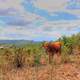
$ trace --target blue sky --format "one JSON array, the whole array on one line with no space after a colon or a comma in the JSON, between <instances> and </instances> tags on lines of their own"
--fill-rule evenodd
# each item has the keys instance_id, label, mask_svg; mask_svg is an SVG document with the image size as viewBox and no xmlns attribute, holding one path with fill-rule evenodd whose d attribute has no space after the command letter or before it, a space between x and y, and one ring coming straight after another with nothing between
<instances>
[{"instance_id":1,"label":"blue sky","mask_svg":"<svg viewBox=\"0 0 80 80\"><path fill-rule=\"evenodd\" d=\"M60 0L60 3L59 0L0 0L0 40L5 40L7 39L12 40L16 39L17 40L23 39L28 40L32 40L39 41L46 40L50 41L51 40L55 40L64 35L71 36L69 35L75 34L79 32L80 32L80 1L78 0Z\"/></svg>"}]
</instances>

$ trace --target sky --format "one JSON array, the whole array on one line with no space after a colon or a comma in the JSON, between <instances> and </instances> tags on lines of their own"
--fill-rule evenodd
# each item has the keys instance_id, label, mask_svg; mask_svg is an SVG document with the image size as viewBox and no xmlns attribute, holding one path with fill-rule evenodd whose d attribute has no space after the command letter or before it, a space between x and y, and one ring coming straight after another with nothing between
<instances>
[{"instance_id":1,"label":"sky","mask_svg":"<svg viewBox=\"0 0 80 80\"><path fill-rule=\"evenodd\" d=\"M73 35L71 34L75 34L79 32L80 32L80 0L0 0L0 40L31 40L39 41L48 40L46 41L56 40L62 36L64 35L69 36Z\"/></svg>"}]
</instances>

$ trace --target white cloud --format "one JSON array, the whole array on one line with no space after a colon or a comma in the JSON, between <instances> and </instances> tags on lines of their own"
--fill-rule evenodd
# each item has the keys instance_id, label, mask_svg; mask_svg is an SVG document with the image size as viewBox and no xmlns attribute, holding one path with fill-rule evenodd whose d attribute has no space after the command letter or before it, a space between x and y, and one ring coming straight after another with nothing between
<instances>
[{"instance_id":1,"label":"white cloud","mask_svg":"<svg viewBox=\"0 0 80 80\"><path fill-rule=\"evenodd\" d=\"M13 8L14 7L16 9L21 9L20 2L21 4L21 0L8 0L2 1L0 0L0 8L3 9L7 8L5 9L9 8Z\"/></svg>"},{"instance_id":2,"label":"white cloud","mask_svg":"<svg viewBox=\"0 0 80 80\"><path fill-rule=\"evenodd\" d=\"M6 16L4 15L9 16L16 16L16 19L18 17L22 17L24 20L33 21L37 18L42 18L40 16L33 14L30 13L25 11L24 7L22 6L22 2L24 1L20 0L8 0L2 1L0 0L0 9L2 12L3 10L5 14L6 15L2 14L0 16ZM8 13L5 11L10 11ZM12 12L12 10L13 10L13 11Z\"/></svg>"},{"instance_id":3,"label":"white cloud","mask_svg":"<svg viewBox=\"0 0 80 80\"><path fill-rule=\"evenodd\" d=\"M45 22L43 26L44 31L45 30L51 28L50 30L53 31L57 30L55 31L60 30L67 30L71 31L76 29L76 28L80 27L80 20L75 20L71 21L56 21L52 22L54 21L50 22Z\"/></svg>"},{"instance_id":4,"label":"white cloud","mask_svg":"<svg viewBox=\"0 0 80 80\"><path fill-rule=\"evenodd\" d=\"M35 6L42 9L46 10L53 13L53 12L60 11L68 12L69 13L80 16L80 10L78 9L74 9L70 10L72 9L67 9L67 6L69 6L69 0L36 0L34 3Z\"/></svg>"},{"instance_id":5,"label":"white cloud","mask_svg":"<svg viewBox=\"0 0 80 80\"><path fill-rule=\"evenodd\" d=\"M35 2L34 3L35 6L40 8L45 9L52 12L53 11L61 10L64 9L64 5L66 4L67 0L59 0L61 1L57 0L38 0Z\"/></svg>"}]
</instances>

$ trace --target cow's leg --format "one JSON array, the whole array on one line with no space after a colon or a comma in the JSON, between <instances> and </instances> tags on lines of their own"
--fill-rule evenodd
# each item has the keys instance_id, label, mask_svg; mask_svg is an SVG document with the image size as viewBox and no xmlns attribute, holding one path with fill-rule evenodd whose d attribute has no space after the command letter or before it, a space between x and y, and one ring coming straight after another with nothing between
<instances>
[{"instance_id":1,"label":"cow's leg","mask_svg":"<svg viewBox=\"0 0 80 80\"><path fill-rule=\"evenodd\" d=\"M57 52L57 56L59 57L60 56L60 52Z\"/></svg>"},{"instance_id":2,"label":"cow's leg","mask_svg":"<svg viewBox=\"0 0 80 80\"><path fill-rule=\"evenodd\" d=\"M52 53L48 53L49 57L49 63L52 63L53 59L53 54Z\"/></svg>"},{"instance_id":3,"label":"cow's leg","mask_svg":"<svg viewBox=\"0 0 80 80\"><path fill-rule=\"evenodd\" d=\"M61 47L60 45L60 49L59 52L61 56Z\"/></svg>"},{"instance_id":4,"label":"cow's leg","mask_svg":"<svg viewBox=\"0 0 80 80\"><path fill-rule=\"evenodd\" d=\"M60 57L61 53L61 49L58 49L57 52L56 52L58 57Z\"/></svg>"},{"instance_id":5,"label":"cow's leg","mask_svg":"<svg viewBox=\"0 0 80 80\"><path fill-rule=\"evenodd\" d=\"M58 64L61 63L61 49L59 49L57 53L57 62Z\"/></svg>"},{"instance_id":6,"label":"cow's leg","mask_svg":"<svg viewBox=\"0 0 80 80\"><path fill-rule=\"evenodd\" d=\"M51 57L50 53L48 53L49 61L49 65L51 62Z\"/></svg>"}]
</instances>

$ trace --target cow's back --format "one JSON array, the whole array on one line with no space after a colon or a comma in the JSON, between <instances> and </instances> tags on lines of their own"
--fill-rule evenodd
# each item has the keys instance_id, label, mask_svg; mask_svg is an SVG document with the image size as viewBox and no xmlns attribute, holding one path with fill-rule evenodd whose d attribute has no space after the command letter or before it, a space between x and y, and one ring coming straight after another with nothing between
<instances>
[{"instance_id":1,"label":"cow's back","mask_svg":"<svg viewBox=\"0 0 80 80\"><path fill-rule=\"evenodd\" d=\"M50 46L53 48L58 49L61 47L61 42L51 42Z\"/></svg>"}]
</instances>

